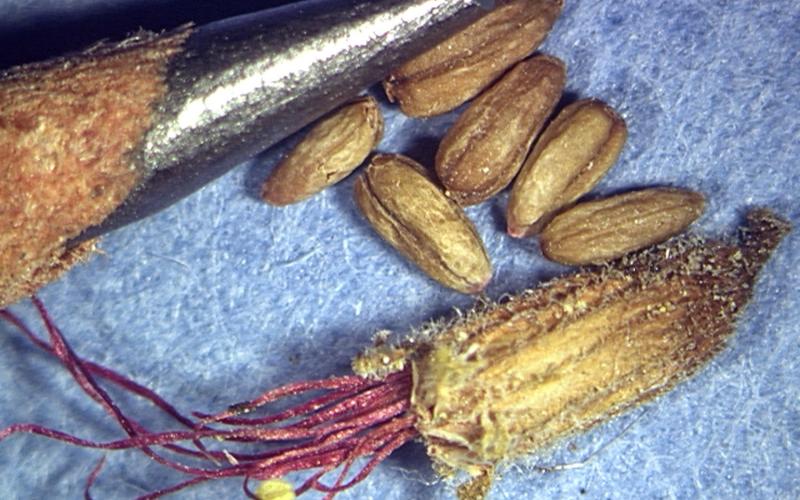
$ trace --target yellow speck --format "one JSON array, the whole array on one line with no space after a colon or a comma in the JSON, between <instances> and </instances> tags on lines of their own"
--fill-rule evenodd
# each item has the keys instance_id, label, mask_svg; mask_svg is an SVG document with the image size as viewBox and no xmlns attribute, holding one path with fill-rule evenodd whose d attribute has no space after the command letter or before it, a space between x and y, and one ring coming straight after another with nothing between
<instances>
[{"instance_id":1,"label":"yellow speck","mask_svg":"<svg viewBox=\"0 0 800 500\"><path fill-rule=\"evenodd\" d=\"M283 479L271 479L266 481L261 482L256 490L255 495L259 500L295 500L296 496L294 492L294 487L287 481Z\"/></svg>"}]
</instances>

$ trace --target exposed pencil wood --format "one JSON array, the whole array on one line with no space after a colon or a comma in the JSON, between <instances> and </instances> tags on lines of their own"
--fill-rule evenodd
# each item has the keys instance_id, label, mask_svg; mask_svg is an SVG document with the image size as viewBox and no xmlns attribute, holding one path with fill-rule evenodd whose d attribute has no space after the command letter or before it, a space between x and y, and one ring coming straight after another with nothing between
<instances>
[{"instance_id":1,"label":"exposed pencil wood","mask_svg":"<svg viewBox=\"0 0 800 500\"><path fill-rule=\"evenodd\" d=\"M179 50L186 31L160 38L145 33L120 44L96 47L80 56L20 67L0 76L0 307L29 295L42 285L56 278L76 261L76 251L68 251L64 244L87 227L99 223L123 201L142 179L143 173L133 168L129 158L150 126L155 104L166 92L163 76L169 57ZM86 255L86 246L80 251Z\"/></svg>"}]
</instances>

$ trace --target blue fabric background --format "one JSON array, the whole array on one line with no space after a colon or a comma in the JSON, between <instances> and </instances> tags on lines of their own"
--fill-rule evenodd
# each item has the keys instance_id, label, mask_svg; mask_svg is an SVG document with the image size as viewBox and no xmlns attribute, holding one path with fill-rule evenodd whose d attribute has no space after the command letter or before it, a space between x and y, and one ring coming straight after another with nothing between
<instances>
[{"instance_id":1,"label":"blue fabric background","mask_svg":"<svg viewBox=\"0 0 800 500\"><path fill-rule=\"evenodd\" d=\"M358 214L351 197L353 177L302 204L272 209L257 200L258 186L286 144L245 165L165 212L106 237L103 252L40 294L78 353L111 366L162 393L182 410L216 410L276 385L300 379L348 373L349 360L382 328L401 333L472 301L431 282L378 239ZM623 157L595 192L608 193L645 185L681 185L708 193L708 208L695 230L712 234L730 234L748 206L769 206L799 225L800 153L800 4L793 0L723 1L568 0L564 15L543 48L569 63L569 94L601 97L622 111L632 132ZM794 231L769 263L731 344L700 375L654 403L546 453L507 465L492 490L492 498L797 498L800 494L800 371L798 359L800 232ZM263 1L193 2L182 0L1 0L0 5L0 56L5 66L75 48L104 36L119 36L138 27L163 28L192 19L204 21L265 5ZM15 422L37 422L100 441L123 435L76 387L64 370L0 324L0 427ZM0 498L81 498L85 478L102 453L78 449L37 437L17 436L0 443ZM487 293L492 297L524 289L565 270L544 261L534 240L518 241L504 235L505 195L468 210L484 238L495 265L495 277ZM364 483L341 498L453 498L452 486L436 479L419 443L399 450ZM95 498L128 498L181 479L134 452L113 452L94 490ZM456 114L420 121L401 116L384 102L388 127L380 150L402 152L430 165L437 141ZM240 494L235 479L188 490L175 498L230 498ZM120 403L148 424L166 425L146 406L122 396ZM533 466L579 462L592 457L583 467L543 475ZM13 309L33 319L29 305L19 304Z\"/></svg>"}]
</instances>

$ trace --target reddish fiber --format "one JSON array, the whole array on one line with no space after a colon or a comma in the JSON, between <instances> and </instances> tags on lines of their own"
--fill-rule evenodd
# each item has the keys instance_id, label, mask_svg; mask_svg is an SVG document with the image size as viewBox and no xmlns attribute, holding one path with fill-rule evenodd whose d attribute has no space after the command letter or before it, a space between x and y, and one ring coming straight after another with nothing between
<instances>
[{"instance_id":1,"label":"reddish fiber","mask_svg":"<svg viewBox=\"0 0 800 500\"><path fill-rule=\"evenodd\" d=\"M77 446L107 450L138 449L161 464L190 476L173 486L153 492L141 498L154 499L209 480L239 476L245 479L243 486L246 495L253 496L247 485L249 479L263 480L281 477L290 472L309 470L312 474L295 490L298 495L312 489L326 493L326 498L331 498L361 481L397 448L417 436L414 417L409 413L411 385L411 375L408 370L390 375L379 382L352 375L292 383L266 392L249 401L233 405L226 410L213 414L193 412L194 418L186 416L155 392L102 365L80 358L72 349L39 300L34 297L33 302L43 322L50 342L40 338L20 319L7 309L0 310L0 316L19 330L36 346L59 360L83 390L118 423L127 436L108 442L94 441L31 423L14 424L0 430L0 440L19 433L31 433ZM123 412L100 385L101 380L149 401L155 409L170 417L184 428L159 431L150 430ZM269 403L295 396L305 396L306 400L280 412L246 417L242 414L255 412ZM104 459L99 461L87 479L84 497L90 499L89 490L101 473ZM324 477L338 468L340 472L330 487L322 482ZM204 468L180 461L183 455L206 464ZM362 457L367 461L350 477L354 464ZM253 451L240 451L241 446L261 448ZM164 457L165 450L177 454L176 458ZM237 450L229 451L219 446L236 446ZM195 449L188 448L180 442L191 443Z\"/></svg>"}]
</instances>

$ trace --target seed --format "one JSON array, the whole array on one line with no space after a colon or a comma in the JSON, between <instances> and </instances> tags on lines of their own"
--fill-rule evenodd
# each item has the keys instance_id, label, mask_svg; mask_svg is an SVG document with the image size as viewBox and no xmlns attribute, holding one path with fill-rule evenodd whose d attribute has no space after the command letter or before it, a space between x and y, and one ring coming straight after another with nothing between
<instances>
[{"instance_id":1,"label":"seed","mask_svg":"<svg viewBox=\"0 0 800 500\"><path fill-rule=\"evenodd\" d=\"M534 140L561 97L566 78L565 65L556 58L548 56L537 56L517 64L510 72L473 102L447 133L441 143L436 156L436 173L446 189L447 195L463 205L479 203L489 198L507 186L518 172Z\"/></svg>"},{"instance_id":2,"label":"seed","mask_svg":"<svg viewBox=\"0 0 800 500\"><path fill-rule=\"evenodd\" d=\"M419 117L432 116L450 111L478 94L513 65L533 52L546 37L560 13L563 5L563 0L499 0L495 9L460 32L394 70L383 84L390 102L398 101L404 114Z\"/></svg>"},{"instance_id":3,"label":"seed","mask_svg":"<svg viewBox=\"0 0 800 500\"><path fill-rule=\"evenodd\" d=\"M377 155L358 180L355 187L355 196L358 206L375 229L383 238L430 276L444 285L464 293L477 293L487 285L492 273L491 265L479 235L460 207L445 196L422 166L410 159L399 155Z\"/></svg>"},{"instance_id":4,"label":"seed","mask_svg":"<svg viewBox=\"0 0 800 500\"><path fill-rule=\"evenodd\" d=\"M383 132L383 120L376 100L370 96L359 99L339 109L317 123L312 129L286 156L272 172L262 187L262 199L274 205L285 205L301 201L342 180L364 161L381 139Z\"/></svg>"},{"instance_id":5,"label":"seed","mask_svg":"<svg viewBox=\"0 0 800 500\"><path fill-rule=\"evenodd\" d=\"M667 188L654 188L631 192L595 201L581 203L555 217L545 228L540 236L542 252L550 259L566 264L579 264L599 263L619 257L627 253L665 240L681 232L702 214L704 207L704 198L701 194L687 190Z\"/></svg>"},{"instance_id":6,"label":"seed","mask_svg":"<svg viewBox=\"0 0 800 500\"><path fill-rule=\"evenodd\" d=\"M546 129L536 144L515 181L510 195L507 213L508 232L511 236L520 237L535 233L559 210L571 204L592 189L617 160L627 137L627 130L624 120L611 108L602 102L589 99L576 102L566 107Z\"/></svg>"}]
</instances>

